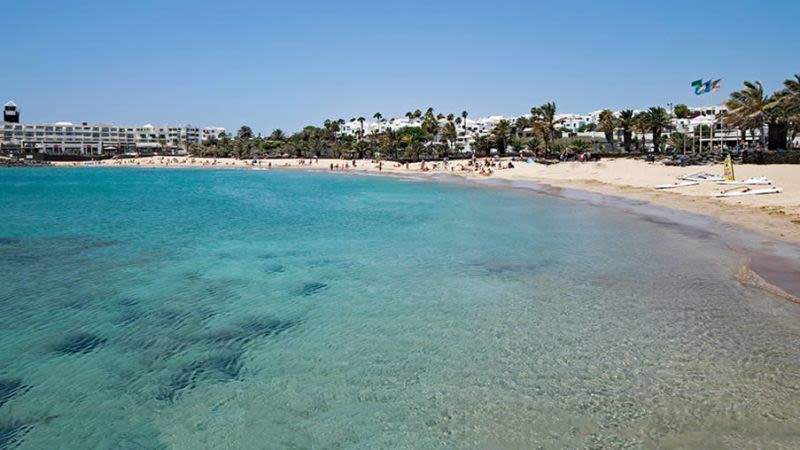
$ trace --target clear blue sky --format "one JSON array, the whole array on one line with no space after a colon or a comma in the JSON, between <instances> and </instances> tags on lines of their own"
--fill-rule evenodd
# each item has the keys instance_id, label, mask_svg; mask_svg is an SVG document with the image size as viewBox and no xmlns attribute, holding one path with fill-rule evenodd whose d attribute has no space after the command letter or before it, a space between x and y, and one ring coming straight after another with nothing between
<instances>
[{"instance_id":1,"label":"clear blue sky","mask_svg":"<svg viewBox=\"0 0 800 450\"><path fill-rule=\"evenodd\" d=\"M322 1L111 1L7 0L0 4L4 40L0 73L0 103L12 98L22 107L23 122L81 121L123 124L168 124L221 125L233 130L244 123L265 134L278 127L290 132L328 118L368 117L380 110L388 119L416 108L458 113L466 108L472 117L494 114L519 115L546 101L556 101L560 112L584 112L604 108L641 108L673 102L699 106L710 99L693 95L688 83L697 78L723 77L722 98L745 79L762 81L770 92L800 69L800 34L796 30L800 9L798 1L581 1L562 2L516 1Z\"/></svg>"}]
</instances>

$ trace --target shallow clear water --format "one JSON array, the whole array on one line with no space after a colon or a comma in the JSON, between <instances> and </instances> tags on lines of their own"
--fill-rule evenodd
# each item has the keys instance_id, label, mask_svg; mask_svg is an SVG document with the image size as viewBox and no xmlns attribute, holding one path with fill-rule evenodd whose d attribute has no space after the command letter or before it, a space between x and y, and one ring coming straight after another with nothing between
<instances>
[{"instance_id":1,"label":"shallow clear water","mask_svg":"<svg viewBox=\"0 0 800 450\"><path fill-rule=\"evenodd\" d=\"M664 227L623 212L535 194L370 177L250 171L68 169L8 169L0 175L0 448L372 448L691 447L796 447L800 442L800 311L798 306L732 282L731 273L739 259L705 234Z\"/></svg>"}]
</instances>

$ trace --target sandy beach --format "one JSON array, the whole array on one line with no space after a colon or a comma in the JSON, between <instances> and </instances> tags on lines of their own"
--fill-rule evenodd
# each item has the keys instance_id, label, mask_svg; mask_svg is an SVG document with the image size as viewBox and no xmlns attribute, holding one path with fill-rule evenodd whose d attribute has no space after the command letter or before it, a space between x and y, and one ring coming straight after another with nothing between
<instances>
[{"instance_id":1,"label":"sandy beach","mask_svg":"<svg viewBox=\"0 0 800 450\"><path fill-rule=\"evenodd\" d=\"M696 172L723 173L722 164L704 166L676 167L630 159L608 159L597 162L568 162L551 165L516 163L514 168L493 170L492 175L480 175L460 161L451 162L446 169L442 163L427 163L423 172L420 162L407 165L384 161L380 173L425 175L446 174L461 176L467 179L500 179L538 182L559 188L571 188L647 202L651 204L713 217L726 223L792 243L800 244L800 167L789 165L739 165L734 168L738 180L758 176L767 177L773 185L783 189L783 193L718 199L713 196L725 187L711 182L670 190L655 190L654 185L674 183L678 176ZM355 168L350 161L331 159L308 160L290 159L261 160L258 164L248 160L181 157L150 157L146 158L109 160L88 164L90 166L149 167L177 168L182 167L216 168L332 170L339 172L380 172L375 161L357 160ZM83 167L87 164L56 162L58 166ZM508 160L502 160L499 165L505 167Z\"/></svg>"}]
</instances>

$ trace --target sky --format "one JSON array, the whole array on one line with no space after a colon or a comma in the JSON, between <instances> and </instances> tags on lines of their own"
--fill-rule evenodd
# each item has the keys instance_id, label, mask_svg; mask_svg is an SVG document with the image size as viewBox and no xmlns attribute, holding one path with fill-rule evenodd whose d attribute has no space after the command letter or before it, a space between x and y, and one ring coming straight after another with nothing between
<instances>
[{"instance_id":1,"label":"sky","mask_svg":"<svg viewBox=\"0 0 800 450\"><path fill-rule=\"evenodd\" d=\"M793 0L607 1L376 1L139 0L135 1L0 0L0 22L4 41L0 71L0 104L12 99L20 106L24 123L65 121L128 125L168 125L223 126L233 131L244 124L265 135L277 128L290 132L329 119L367 117L379 111L387 118L403 116L406 111L431 107L442 113L468 111L471 117L524 114L544 102L555 101L559 112L585 113L600 109L635 109L681 103L698 106L712 103L709 96L695 96L689 84L696 79L723 78L723 88L712 100L717 104L746 80L761 80L769 93L781 87L782 81L800 72L800 34L795 31L800 2Z\"/></svg>"}]
</instances>

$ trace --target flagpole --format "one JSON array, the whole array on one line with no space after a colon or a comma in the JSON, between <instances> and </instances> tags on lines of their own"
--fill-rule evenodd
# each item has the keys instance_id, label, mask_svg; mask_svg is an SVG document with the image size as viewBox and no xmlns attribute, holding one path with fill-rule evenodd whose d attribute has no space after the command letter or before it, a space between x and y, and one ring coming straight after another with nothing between
<instances>
[{"instance_id":1,"label":"flagpole","mask_svg":"<svg viewBox=\"0 0 800 450\"><path fill-rule=\"evenodd\" d=\"M712 88L710 95L712 110L712 121L710 135L709 151L713 151L714 137L714 131L713 127L715 126L716 118L714 99L714 93ZM713 84L713 78L709 81Z\"/></svg>"}]
</instances>

